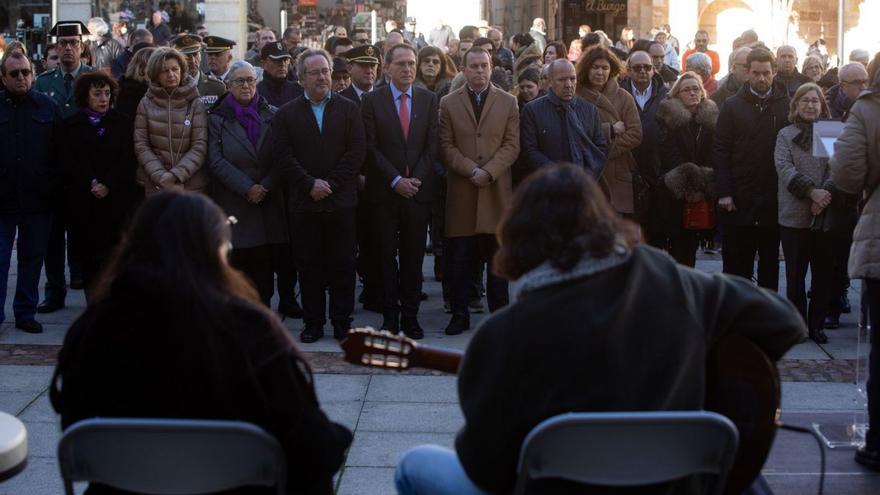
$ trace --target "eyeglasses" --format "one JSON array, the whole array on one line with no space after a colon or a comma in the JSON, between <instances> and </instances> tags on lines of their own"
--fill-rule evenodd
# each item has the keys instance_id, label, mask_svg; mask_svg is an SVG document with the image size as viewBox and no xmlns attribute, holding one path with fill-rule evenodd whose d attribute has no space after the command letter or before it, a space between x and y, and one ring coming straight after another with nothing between
<instances>
[{"instance_id":1,"label":"eyeglasses","mask_svg":"<svg viewBox=\"0 0 880 495\"><path fill-rule=\"evenodd\" d=\"M649 72L653 69L653 65L649 64L637 64L635 65L631 65L630 67L633 71L638 72Z\"/></svg>"},{"instance_id":2,"label":"eyeglasses","mask_svg":"<svg viewBox=\"0 0 880 495\"><path fill-rule=\"evenodd\" d=\"M234 86L241 87L246 85L251 86L256 84L257 80L256 78L247 78L237 78L230 81Z\"/></svg>"},{"instance_id":3,"label":"eyeglasses","mask_svg":"<svg viewBox=\"0 0 880 495\"><path fill-rule=\"evenodd\" d=\"M30 69L15 69L17 70L12 70L7 73L11 78L16 79L17 79L20 75L26 78L31 76L32 72Z\"/></svg>"},{"instance_id":4,"label":"eyeglasses","mask_svg":"<svg viewBox=\"0 0 880 495\"><path fill-rule=\"evenodd\" d=\"M57 45L63 47L75 47L80 45L81 41L82 40L76 39L62 39L57 41Z\"/></svg>"},{"instance_id":5,"label":"eyeglasses","mask_svg":"<svg viewBox=\"0 0 880 495\"><path fill-rule=\"evenodd\" d=\"M331 73L331 70L328 68L321 68L323 69L318 69L304 72L309 76L316 77L320 75L324 75L325 76Z\"/></svg>"},{"instance_id":6,"label":"eyeglasses","mask_svg":"<svg viewBox=\"0 0 880 495\"><path fill-rule=\"evenodd\" d=\"M332 76L332 80L337 81L350 79L351 75L346 73L344 74L335 74Z\"/></svg>"},{"instance_id":7,"label":"eyeglasses","mask_svg":"<svg viewBox=\"0 0 880 495\"><path fill-rule=\"evenodd\" d=\"M850 81L842 80L839 82L855 86L866 86L868 81L866 80L860 80Z\"/></svg>"}]
</instances>

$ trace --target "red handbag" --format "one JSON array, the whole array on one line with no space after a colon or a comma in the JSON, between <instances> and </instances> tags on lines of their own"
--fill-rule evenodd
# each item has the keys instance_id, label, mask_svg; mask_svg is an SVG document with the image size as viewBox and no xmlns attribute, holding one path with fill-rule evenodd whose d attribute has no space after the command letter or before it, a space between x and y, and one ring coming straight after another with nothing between
<instances>
[{"instance_id":1,"label":"red handbag","mask_svg":"<svg viewBox=\"0 0 880 495\"><path fill-rule=\"evenodd\" d=\"M714 206L705 200L694 202L685 202L683 218L683 227L688 230L710 230L715 228L715 217Z\"/></svg>"}]
</instances>

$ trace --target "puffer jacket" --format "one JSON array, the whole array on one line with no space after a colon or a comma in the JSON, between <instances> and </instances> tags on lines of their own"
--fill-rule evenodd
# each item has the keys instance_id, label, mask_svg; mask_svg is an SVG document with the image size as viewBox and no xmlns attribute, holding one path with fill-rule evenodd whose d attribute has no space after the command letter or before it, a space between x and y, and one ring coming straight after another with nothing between
<instances>
[{"instance_id":1,"label":"puffer jacket","mask_svg":"<svg viewBox=\"0 0 880 495\"><path fill-rule=\"evenodd\" d=\"M863 92L852 107L844 129L836 143L834 155L830 162L832 180L838 188L846 192L856 194L860 193L867 198L853 236L848 269L850 278L859 279L880 279L880 195L878 191L880 187L880 78L875 80L873 89Z\"/></svg>"},{"instance_id":2,"label":"puffer jacket","mask_svg":"<svg viewBox=\"0 0 880 495\"><path fill-rule=\"evenodd\" d=\"M208 176L203 167L206 158L208 133L206 109L199 98L195 79L187 75L183 83L169 95L166 90L152 83L138 106L135 122L134 141L135 151L139 165L138 180L143 184L147 195L160 191L157 186L163 173L167 171L173 174L186 190L202 192L206 189Z\"/></svg>"}]
</instances>

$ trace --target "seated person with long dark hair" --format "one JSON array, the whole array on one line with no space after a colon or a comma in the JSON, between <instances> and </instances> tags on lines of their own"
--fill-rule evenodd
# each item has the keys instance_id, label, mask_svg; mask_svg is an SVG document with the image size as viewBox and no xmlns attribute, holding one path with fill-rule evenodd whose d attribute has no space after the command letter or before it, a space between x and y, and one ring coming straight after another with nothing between
<instances>
[{"instance_id":1,"label":"seated person with long dark hair","mask_svg":"<svg viewBox=\"0 0 880 495\"><path fill-rule=\"evenodd\" d=\"M332 494L332 476L342 463L344 452L353 438L349 430L328 420L318 403L310 369L279 319L261 303L257 292L241 273L231 268L227 260L231 232L222 210L200 193L160 192L144 203L115 254L86 312L69 328L53 380L51 399L65 429L81 419L96 417L131 417L229 419L251 422L270 432L284 448L288 464L289 494ZM87 494L117 494L123 492L103 486L92 485ZM275 493L254 488L232 492L238 494Z\"/></svg>"},{"instance_id":2,"label":"seated person with long dark hair","mask_svg":"<svg viewBox=\"0 0 880 495\"><path fill-rule=\"evenodd\" d=\"M754 287L747 279L723 275L701 273L677 264L669 255L648 246L631 247L629 228L619 219L596 184L582 169L571 165L548 165L521 183L499 228L500 246L493 263L497 274L510 280L515 303L491 315L476 332L463 358L457 383L465 424L456 437L455 451L437 446L416 447L401 458L395 481L400 495L472 495L511 493L517 478L516 466L521 444L530 430L545 419L567 412L696 410L704 407L705 365L709 349L724 335L736 333L755 342L772 359L777 360L793 345L806 339L806 329L796 309L778 294ZM540 493L582 493L581 489L562 482L541 487ZM624 493L692 493L690 487L675 485Z\"/></svg>"}]
</instances>

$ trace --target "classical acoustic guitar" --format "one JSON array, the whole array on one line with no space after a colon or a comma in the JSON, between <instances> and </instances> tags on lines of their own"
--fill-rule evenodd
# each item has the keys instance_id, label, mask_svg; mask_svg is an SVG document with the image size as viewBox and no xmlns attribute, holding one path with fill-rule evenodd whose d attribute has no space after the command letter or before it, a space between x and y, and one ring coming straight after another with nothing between
<instances>
[{"instance_id":1,"label":"classical acoustic guitar","mask_svg":"<svg viewBox=\"0 0 880 495\"><path fill-rule=\"evenodd\" d=\"M765 462L774 439L778 423L780 399L780 385L778 372L773 362L753 343L744 337L730 335L721 339L710 352L707 361L705 409L722 414L735 424L739 432L739 445L734 465L727 478L725 493L732 495L741 493L754 482ZM346 361L353 364L387 369L402 370L417 367L457 374L463 356L463 352L422 345L404 336L367 328L354 328L341 343Z\"/></svg>"}]
</instances>

